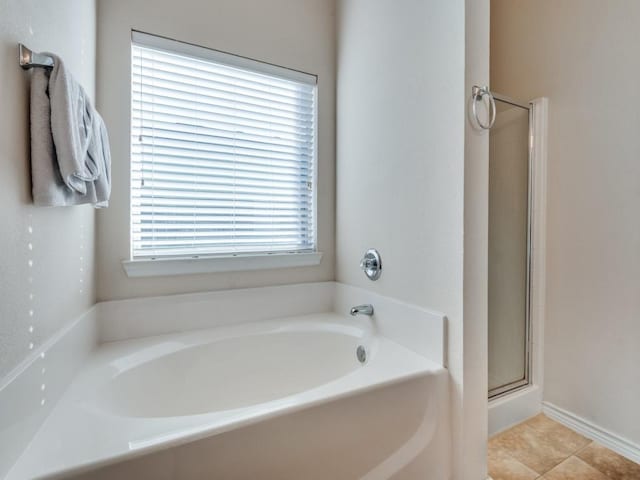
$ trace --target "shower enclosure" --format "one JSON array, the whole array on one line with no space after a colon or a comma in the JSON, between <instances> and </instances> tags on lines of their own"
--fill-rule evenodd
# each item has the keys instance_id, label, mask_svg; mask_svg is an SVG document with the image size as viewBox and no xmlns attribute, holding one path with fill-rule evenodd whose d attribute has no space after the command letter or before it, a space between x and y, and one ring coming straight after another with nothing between
<instances>
[{"instance_id":1,"label":"shower enclosure","mask_svg":"<svg viewBox=\"0 0 640 480\"><path fill-rule=\"evenodd\" d=\"M530 276L531 267L532 199L531 177L532 107L493 92L495 118L489 130L489 206L488 297L488 330L489 397L493 398L528 385L531 379Z\"/></svg>"}]
</instances>

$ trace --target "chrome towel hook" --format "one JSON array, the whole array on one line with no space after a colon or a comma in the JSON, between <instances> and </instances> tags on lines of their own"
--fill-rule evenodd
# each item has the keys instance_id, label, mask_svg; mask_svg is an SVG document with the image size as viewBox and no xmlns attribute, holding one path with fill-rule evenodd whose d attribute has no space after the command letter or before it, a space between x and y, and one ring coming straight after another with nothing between
<instances>
[{"instance_id":1,"label":"chrome towel hook","mask_svg":"<svg viewBox=\"0 0 640 480\"><path fill-rule=\"evenodd\" d=\"M34 52L21 43L19 45L19 65L25 70L27 70L35 67L48 68L53 68L55 60L51 56Z\"/></svg>"},{"instance_id":2,"label":"chrome towel hook","mask_svg":"<svg viewBox=\"0 0 640 480\"><path fill-rule=\"evenodd\" d=\"M488 86L481 87L477 86L473 86L472 91L472 105L471 105L473 116L479 127L486 130L493 128L496 118L496 107L494 98ZM485 95L487 95L489 99L489 116L490 118L489 123L483 123L480 119L477 112L477 103L482 100Z\"/></svg>"}]
</instances>

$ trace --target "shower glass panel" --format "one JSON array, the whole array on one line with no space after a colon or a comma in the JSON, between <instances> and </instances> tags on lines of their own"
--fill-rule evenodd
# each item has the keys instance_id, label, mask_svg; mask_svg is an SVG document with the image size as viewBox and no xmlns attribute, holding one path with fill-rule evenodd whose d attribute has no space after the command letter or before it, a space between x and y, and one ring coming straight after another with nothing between
<instances>
[{"instance_id":1,"label":"shower glass panel","mask_svg":"<svg viewBox=\"0 0 640 480\"><path fill-rule=\"evenodd\" d=\"M494 94L497 112L495 124L490 131L489 186L488 316L489 378L489 396L493 397L526 385L529 381L529 299L530 223L530 109L499 95Z\"/></svg>"}]
</instances>

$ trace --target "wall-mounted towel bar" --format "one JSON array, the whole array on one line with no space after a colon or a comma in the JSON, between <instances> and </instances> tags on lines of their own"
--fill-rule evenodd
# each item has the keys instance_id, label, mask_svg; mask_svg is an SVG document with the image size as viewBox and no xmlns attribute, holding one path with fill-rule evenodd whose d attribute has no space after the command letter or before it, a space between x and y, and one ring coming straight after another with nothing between
<instances>
[{"instance_id":1,"label":"wall-mounted towel bar","mask_svg":"<svg viewBox=\"0 0 640 480\"><path fill-rule=\"evenodd\" d=\"M54 60L51 56L38 53L34 52L22 44L19 44L19 62L20 66L24 69L30 69L35 67L50 68L54 67Z\"/></svg>"}]
</instances>

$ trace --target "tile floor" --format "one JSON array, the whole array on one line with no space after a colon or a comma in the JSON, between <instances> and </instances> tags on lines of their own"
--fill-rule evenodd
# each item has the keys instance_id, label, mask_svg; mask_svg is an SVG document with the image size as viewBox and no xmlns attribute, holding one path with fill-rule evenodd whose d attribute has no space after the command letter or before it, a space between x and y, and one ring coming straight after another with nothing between
<instances>
[{"instance_id":1,"label":"tile floor","mask_svg":"<svg viewBox=\"0 0 640 480\"><path fill-rule=\"evenodd\" d=\"M489 472L492 480L640 480L640 465L633 462L588 439L541 414L492 437L489 441Z\"/></svg>"}]
</instances>

